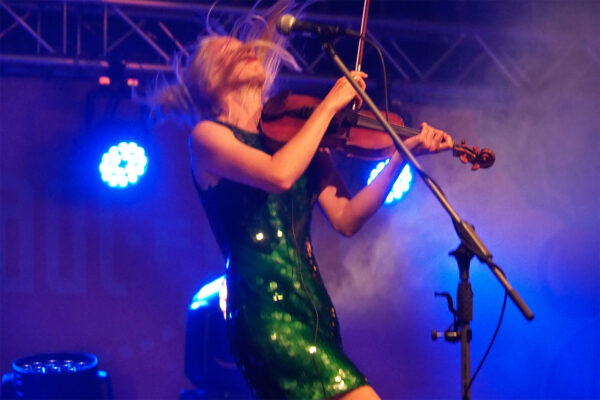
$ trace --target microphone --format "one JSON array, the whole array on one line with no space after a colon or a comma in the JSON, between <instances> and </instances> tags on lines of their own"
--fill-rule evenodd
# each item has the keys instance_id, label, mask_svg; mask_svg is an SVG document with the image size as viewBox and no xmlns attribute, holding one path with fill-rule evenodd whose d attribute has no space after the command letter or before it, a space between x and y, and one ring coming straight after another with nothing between
<instances>
[{"instance_id":1,"label":"microphone","mask_svg":"<svg viewBox=\"0 0 600 400\"><path fill-rule=\"evenodd\" d=\"M360 37L360 33L350 29L341 26L316 23L299 20L289 14L284 14L279 20L276 25L279 32L285 35L289 35L293 32L307 32L319 35L330 36L344 35Z\"/></svg>"}]
</instances>

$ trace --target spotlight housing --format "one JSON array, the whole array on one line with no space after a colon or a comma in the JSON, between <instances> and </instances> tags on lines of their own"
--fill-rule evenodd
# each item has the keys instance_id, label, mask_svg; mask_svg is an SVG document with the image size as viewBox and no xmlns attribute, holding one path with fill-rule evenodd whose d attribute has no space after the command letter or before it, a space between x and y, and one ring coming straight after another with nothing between
<instances>
[{"instance_id":1,"label":"spotlight housing","mask_svg":"<svg viewBox=\"0 0 600 400\"><path fill-rule=\"evenodd\" d=\"M229 398L248 399L252 397L249 389L230 352L227 336L225 315L226 311L226 287L225 276L220 277L206 284L194 295L188 307L186 327L185 356L185 375L196 387L195 391L184 390L180 399L224 399Z\"/></svg>"},{"instance_id":2,"label":"spotlight housing","mask_svg":"<svg viewBox=\"0 0 600 400\"><path fill-rule=\"evenodd\" d=\"M13 371L3 375L1 399L112 399L112 388L107 372L98 370L98 360L95 355L88 353L64 353L47 353L24 357L15 360L12 364Z\"/></svg>"}]
</instances>

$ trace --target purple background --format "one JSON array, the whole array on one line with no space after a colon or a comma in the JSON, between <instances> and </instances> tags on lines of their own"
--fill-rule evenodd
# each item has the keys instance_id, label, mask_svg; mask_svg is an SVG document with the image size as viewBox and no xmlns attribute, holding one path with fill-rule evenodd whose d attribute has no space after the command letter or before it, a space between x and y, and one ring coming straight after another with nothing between
<instances>
[{"instance_id":1,"label":"purple background","mask_svg":"<svg viewBox=\"0 0 600 400\"><path fill-rule=\"evenodd\" d=\"M171 126L159 126L146 137L150 161L148 174L132 192L110 193L100 181L96 167L107 135L84 131L84 98L95 82L60 79L0 77L0 370L8 372L14 358L45 351L82 350L98 354L101 366L112 377L116 398L175 398L183 387L191 388L183 373L186 305L201 286L224 271L223 263L190 179L186 133ZM472 390L473 398L600 398L600 299L599 106L598 63L589 63L566 62L559 65L556 80L536 89L514 91L499 100L492 90L469 102L458 93L432 105L404 105L415 125L424 120L474 144L493 149L498 157L494 168L474 173L447 154L421 158L423 166L437 180L460 215L471 222L537 318L528 323L509 300L500 334ZM459 398L459 346L430 340L431 329L444 329L451 321L444 301L433 297L434 290L455 293L458 275L454 260L446 254L459 244L448 218L422 183L418 181L404 201L379 211L356 236L346 240L335 233L317 210L314 215L313 240L320 266L339 315L346 349L383 398ZM479 361L495 329L503 296L502 288L484 264L472 261L471 277L475 298L472 351L473 370ZM364 162L340 159L340 167L351 189L357 189L369 173ZM132 119L137 109L123 107L121 118Z\"/></svg>"}]
</instances>

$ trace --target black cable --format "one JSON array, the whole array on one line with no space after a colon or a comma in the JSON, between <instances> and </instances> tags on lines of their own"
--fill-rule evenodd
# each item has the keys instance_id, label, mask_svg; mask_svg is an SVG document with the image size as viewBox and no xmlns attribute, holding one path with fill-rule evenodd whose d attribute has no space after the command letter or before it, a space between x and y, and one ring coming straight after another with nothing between
<instances>
[{"instance_id":1,"label":"black cable","mask_svg":"<svg viewBox=\"0 0 600 400\"><path fill-rule=\"evenodd\" d=\"M319 327L319 314L316 305L311 296L306 286L302 272L300 256L300 250L295 231L294 204L293 197L290 197L291 219L291 232L295 247L296 253L295 257L297 262L298 272L301 281L302 287L307 297L313 308L315 315L315 327L313 339L313 346L316 350ZM310 352L314 367L319 377L323 392L325 397L327 397L327 393L322 374L321 374L316 361L316 351L315 352Z\"/></svg>"},{"instance_id":2,"label":"black cable","mask_svg":"<svg viewBox=\"0 0 600 400\"><path fill-rule=\"evenodd\" d=\"M385 104L386 118L389 122L389 102L388 91L387 72L383 55L381 50L377 44L372 40L368 37L364 36L365 41L375 48L379 55L381 61L383 77L384 89L384 98ZM441 188L434 179L421 169L420 169L415 166L411 166L416 169L419 174L424 178L430 180L433 185L438 189L441 194L445 197L445 195Z\"/></svg>"},{"instance_id":3,"label":"black cable","mask_svg":"<svg viewBox=\"0 0 600 400\"><path fill-rule=\"evenodd\" d=\"M504 298L501 312L499 320L497 326L490 343L483 357L473 375L470 380L470 381L463 394L463 397L470 389L485 360L490 351L492 346L499 331L505 310L506 305L507 301L508 293L506 290Z\"/></svg>"},{"instance_id":4,"label":"black cable","mask_svg":"<svg viewBox=\"0 0 600 400\"><path fill-rule=\"evenodd\" d=\"M383 55L381 50L377 44L372 40L364 35L364 40L372 46L378 53L381 63L383 76L384 94L384 99L386 115L386 118L389 122L389 102L388 91L387 72Z\"/></svg>"}]
</instances>

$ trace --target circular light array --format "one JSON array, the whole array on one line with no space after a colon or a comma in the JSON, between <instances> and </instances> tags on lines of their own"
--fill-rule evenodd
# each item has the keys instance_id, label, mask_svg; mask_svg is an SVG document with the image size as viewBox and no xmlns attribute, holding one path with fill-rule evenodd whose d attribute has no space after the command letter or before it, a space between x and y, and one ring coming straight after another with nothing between
<instances>
[{"instance_id":1,"label":"circular light array","mask_svg":"<svg viewBox=\"0 0 600 400\"><path fill-rule=\"evenodd\" d=\"M133 142L122 142L117 145L110 148L108 152L103 155L99 168L103 182L105 182L111 187L125 188L130 184L136 184L139 179L146 171L148 161L144 149Z\"/></svg>"},{"instance_id":2,"label":"circular light array","mask_svg":"<svg viewBox=\"0 0 600 400\"><path fill-rule=\"evenodd\" d=\"M412 184L413 178L410 167L407 163L403 168L398 178L394 184L390 192L386 198L385 203L388 204L399 200L409 191ZM387 160L380 162L371 172L367 184L370 184L389 162L389 159L385 159Z\"/></svg>"}]
</instances>

